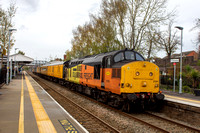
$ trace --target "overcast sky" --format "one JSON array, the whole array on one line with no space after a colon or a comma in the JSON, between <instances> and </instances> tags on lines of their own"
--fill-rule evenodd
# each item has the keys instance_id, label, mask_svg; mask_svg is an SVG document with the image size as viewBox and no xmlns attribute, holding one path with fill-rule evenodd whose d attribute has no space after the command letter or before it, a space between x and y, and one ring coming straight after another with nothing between
<instances>
[{"instance_id":1,"label":"overcast sky","mask_svg":"<svg viewBox=\"0 0 200 133\"><path fill-rule=\"evenodd\" d=\"M14 34L16 41L15 45L12 49L10 54L14 54L14 48L18 48L25 53L25 55L38 60L49 60L50 56L54 58L57 57L63 59L64 54L67 49L71 49L72 30L78 26L83 24L87 21L89 21L89 13L93 13L98 11L100 6L101 0L16 0L17 12L14 19L15 25L14 27L18 30ZM200 7L199 9L200 1L198 0L169 0L168 6L169 10L171 10L176 7L177 13L176 25L184 27L183 42L183 51L192 50L196 50L196 46L191 42L195 40L197 31L190 32L190 29L194 26L194 22L196 18L200 18ZM0 4L5 10L9 5L9 0L0 0ZM158 55L162 57L167 54L163 52L159 52Z\"/></svg>"}]
</instances>

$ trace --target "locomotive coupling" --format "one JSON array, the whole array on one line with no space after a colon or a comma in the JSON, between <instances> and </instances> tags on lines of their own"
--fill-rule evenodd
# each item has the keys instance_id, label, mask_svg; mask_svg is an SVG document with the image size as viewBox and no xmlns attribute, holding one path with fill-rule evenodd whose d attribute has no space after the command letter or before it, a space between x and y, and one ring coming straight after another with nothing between
<instances>
[{"instance_id":1,"label":"locomotive coupling","mask_svg":"<svg viewBox=\"0 0 200 133\"><path fill-rule=\"evenodd\" d=\"M157 100L164 100L164 95L162 94L156 94L155 96Z\"/></svg>"},{"instance_id":2,"label":"locomotive coupling","mask_svg":"<svg viewBox=\"0 0 200 133\"><path fill-rule=\"evenodd\" d=\"M127 98L131 101L133 101L137 100L137 95L135 94L127 94Z\"/></svg>"}]
</instances>

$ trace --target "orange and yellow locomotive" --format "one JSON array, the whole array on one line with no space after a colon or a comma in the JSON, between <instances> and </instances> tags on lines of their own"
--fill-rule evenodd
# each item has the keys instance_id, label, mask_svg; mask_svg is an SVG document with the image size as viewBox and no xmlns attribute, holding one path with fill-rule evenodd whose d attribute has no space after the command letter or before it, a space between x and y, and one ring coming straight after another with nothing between
<instances>
[{"instance_id":1,"label":"orange and yellow locomotive","mask_svg":"<svg viewBox=\"0 0 200 133\"><path fill-rule=\"evenodd\" d=\"M37 73L38 73L52 80L57 81L68 86L73 89L79 92L89 95L98 100L109 104L114 107L120 108L125 111L129 112L135 108L154 108L160 106L159 104L164 100L164 95L160 93L159 88L159 67L152 63L146 61L139 53L132 50L125 49L96 55L88 56L81 58L67 61L62 64L55 64L47 65L37 68Z\"/></svg>"}]
</instances>

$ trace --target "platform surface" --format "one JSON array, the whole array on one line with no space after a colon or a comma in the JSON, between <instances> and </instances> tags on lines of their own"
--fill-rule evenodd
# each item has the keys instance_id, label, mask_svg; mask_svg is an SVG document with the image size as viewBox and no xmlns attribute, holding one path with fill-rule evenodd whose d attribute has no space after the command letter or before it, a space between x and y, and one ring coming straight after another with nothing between
<instances>
[{"instance_id":1,"label":"platform surface","mask_svg":"<svg viewBox=\"0 0 200 133\"><path fill-rule=\"evenodd\" d=\"M0 98L0 133L14 133L18 132L23 133L23 132L28 133L47 132L48 133L52 132L65 133L78 133L87 132L87 130L75 120L74 120L72 116L67 112L41 87L25 72L23 74L19 75L11 81L9 85L4 85L0 90L1 93Z\"/></svg>"},{"instance_id":2,"label":"platform surface","mask_svg":"<svg viewBox=\"0 0 200 133\"><path fill-rule=\"evenodd\" d=\"M190 105L195 107L199 107L200 109L200 96L196 96L192 94L184 93L179 94L178 92L174 92L166 90L162 90L162 91L165 96L165 100L179 103L184 104Z\"/></svg>"}]
</instances>

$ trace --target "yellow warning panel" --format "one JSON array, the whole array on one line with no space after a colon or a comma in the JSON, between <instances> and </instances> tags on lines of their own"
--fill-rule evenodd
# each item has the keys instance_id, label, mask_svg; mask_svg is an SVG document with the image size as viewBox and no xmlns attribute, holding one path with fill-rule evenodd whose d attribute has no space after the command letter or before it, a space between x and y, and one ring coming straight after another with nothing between
<instances>
[{"instance_id":1,"label":"yellow warning panel","mask_svg":"<svg viewBox=\"0 0 200 133\"><path fill-rule=\"evenodd\" d=\"M57 133L57 132L53 124L45 110L36 93L27 76L25 75L26 82L28 89L29 94L32 105L36 120L39 132L42 133Z\"/></svg>"},{"instance_id":2,"label":"yellow warning panel","mask_svg":"<svg viewBox=\"0 0 200 133\"><path fill-rule=\"evenodd\" d=\"M67 120L66 119L64 120L58 120L67 133L79 133L77 129Z\"/></svg>"}]
</instances>

